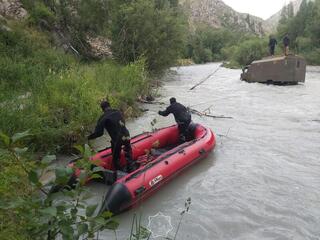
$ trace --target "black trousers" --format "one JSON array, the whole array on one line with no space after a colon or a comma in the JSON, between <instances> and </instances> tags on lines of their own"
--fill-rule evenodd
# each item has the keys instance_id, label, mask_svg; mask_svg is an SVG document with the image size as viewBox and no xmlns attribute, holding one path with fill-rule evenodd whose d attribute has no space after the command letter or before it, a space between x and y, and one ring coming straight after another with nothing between
<instances>
[{"instance_id":1,"label":"black trousers","mask_svg":"<svg viewBox=\"0 0 320 240\"><path fill-rule=\"evenodd\" d=\"M275 46L270 46L270 55L272 55L273 56L275 52Z\"/></svg>"},{"instance_id":2,"label":"black trousers","mask_svg":"<svg viewBox=\"0 0 320 240\"><path fill-rule=\"evenodd\" d=\"M185 142L188 138L188 128L191 122L191 120L189 120L184 122L180 122L178 123L179 135L179 142Z\"/></svg>"},{"instance_id":3,"label":"black trousers","mask_svg":"<svg viewBox=\"0 0 320 240\"><path fill-rule=\"evenodd\" d=\"M122 148L123 145L123 149L124 151L126 162L127 160L127 165L132 163L132 150L130 142L130 137L128 136L119 136L117 139L113 140L111 140L111 144L113 160L113 164L115 169L117 170L121 170L120 161L120 156Z\"/></svg>"}]
</instances>

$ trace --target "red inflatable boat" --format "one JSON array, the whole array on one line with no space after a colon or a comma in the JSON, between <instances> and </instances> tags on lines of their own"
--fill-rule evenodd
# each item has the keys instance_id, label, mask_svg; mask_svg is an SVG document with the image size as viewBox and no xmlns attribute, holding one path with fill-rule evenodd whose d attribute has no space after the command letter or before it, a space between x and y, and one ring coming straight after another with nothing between
<instances>
[{"instance_id":1,"label":"red inflatable boat","mask_svg":"<svg viewBox=\"0 0 320 240\"><path fill-rule=\"evenodd\" d=\"M163 185L175 177L186 168L207 156L210 151L215 147L215 137L213 133L210 129L198 124L190 124L189 130L190 136L189 141L179 145L178 142L178 129L176 125L160 129L154 132L143 133L131 139L133 158L139 167L134 171L128 174L123 174L111 187L108 192L101 210L107 210L116 214L135 206L139 202L149 196ZM109 148L100 152L91 158L91 161L99 162L99 166L109 170L113 170L111 149ZM122 151L120 162L123 167L126 162Z\"/></svg>"}]
</instances>

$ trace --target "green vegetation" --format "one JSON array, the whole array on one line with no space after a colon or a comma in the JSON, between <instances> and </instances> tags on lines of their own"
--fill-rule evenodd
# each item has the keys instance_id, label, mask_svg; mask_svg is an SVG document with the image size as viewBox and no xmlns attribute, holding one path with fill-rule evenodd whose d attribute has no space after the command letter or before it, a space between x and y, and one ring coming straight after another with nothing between
<instances>
[{"instance_id":1,"label":"green vegetation","mask_svg":"<svg viewBox=\"0 0 320 240\"><path fill-rule=\"evenodd\" d=\"M211 26L196 26L195 32L189 34L183 57L188 59L192 59L195 63L202 63L214 61L228 61L228 67L240 67L248 64L255 60L269 55L268 40L266 36L260 37L229 30L230 29L213 29ZM274 34L278 40L278 44L276 48L276 54L281 55L283 51L282 46L282 39L287 32L291 41L290 46L292 53L299 54L305 57L309 65L310 64L320 65L320 31L319 27L320 17L320 0L310 1L304 0L298 13L294 17L293 4L291 3L283 9L277 32Z\"/></svg>"},{"instance_id":2,"label":"green vegetation","mask_svg":"<svg viewBox=\"0 0 320 240\"><path fill-rule=\"evenodd\" d=\"M126 63L134 61L142 56L146 59L146 65L150 71L159 72L171 66L176 62L177 57L183 48L184 33L186 29L184 18L177 5L177 1L156 0L156 1L145 0L129 1L121 1L117 0L118 4L117 8L121 10L115 12L112 17L112 40L113 44L112 47L114 55L122 62Z\"/></svg>"},{"instance_id":3,"label":"green vegetation","mask_svg":"<svg viewBox=\"0 0 320 240\"><path fill-rule=\"evenodd\" d=\"M223 48L224 55L227 59L231 59L229 65L231 67L239 67L247 65L251 63L252 61L263 58L263 57L268 56L268 48L265 46L268 46L268 42L267 39L262 39L257 37L253 37L249 39L241 42L236 46L232 46L228 48Z\"/></svg>"},{"instance_id":4,"label":"green vegetation","mask_svg":"<svg viewBox=\"0 0 320 240\"><path fill-rule=\"evenodd\" d=\"M28 235L26 227L26 220L19 218L15 218L16 214L9 210L2 209L4 204L4 203L8 203L15 199L19 199L20 196L28 196L30 192L29 187L28 179L26 174L21 167L15 164L12 157L6 150L0 149L0 193L1 198L0 207L0 239L17 240L25 240L32 239ZM15 190L19 188L19 191Z\"/></svg>"},{"instance_id":5,"label":"green vegetation","mask_svg":"<svg viewBox=\"0 0 320 240\"><path fill-rule=\"evenodd\" d=\"M108 36L109 15L110 9L111 1L107 0L102 1L92 0L67 1L65 0L60 1L50 0L22 0L24 6L28 11L30 15L27 21L31 26L37 26L42 30L52 32L56 32L58 35L63 36L63 41L66 41L80 54L81 58L88 60L92 59L93 57L90 51L90 47L87 41L87 36L95 36L97 35Z\"/></svg>"},{"instance_id":6,"label":"green vegetation","mask_svg":"<svg viewBox=\"0 0 320 240\"><path fill-rule=\"evenodd\" d=\"M225 59L222 49L227 47L234 46L237 42L238 33L233 32L226 29L213 29L212 27L205 25L201 25L197 27L194 33L189 34L184 54L184 58L188 58L192 59L196 63L203 63L213 61L220 61Z\"/></svg>"},{"instance_id":7,"label":"green vegetation","mask_svg":"<svg viewBox=\"0 0 320 240\"><path fill-rule=\"evenodd\" d=\"M12 31L0 31L0 96L1 112L0 129L8 135L31 128L35 135L30 141L34 150L65 150L83 138L87 134L88 129L99 114L98 101L107 96L114 106L119 108L127 115L133 115L132 108L137 97L149 90L149 73L159 73L175 63L183 46L185 27L184 17L176 1L172 0L149 0L129 1L107 0L83 0L75 1L30 0L22 2L30 15L24 23L14 23L8 24ZM90 36L99 36L112 39L113 54L116 61L92 62L91 50L86 38ZM76 56L65 53L55 47L55 43L63 41Z\"/></svg>"},{"instance_id":8,"label":"green vegetation","mask_svg":"<svg viewBox=\"0 0 320 240\"><path fill-rule=\"evenodd\" d=\"M119 108L128 117L137 113L135 103L137 97L150 91L151 75L160 73L177 62L179 58L189 59L179 63L201 63L213 61L228 61L230 67L240 67L268 55L268 39L245 34L227 29L216 29L203 25L196 26L195 31L187 32L187 19L176 0L79 0L75 1L59 0L22 0L24 6L29 12L29 18L20 23L0 19L0 137L2 141L0 147L0 239L30 239L37 235L41 239L50 231L53 237L59 232L67 239L77 239L79 233L91 235L104 228L111 228L117 226L109 215L102 219L87 215L82 217L87 223L77 222L77 210L80 205L56 205L49 194L39 195L45 186L40 183L39 178L48 166L51 156L38 161L34 161L33 151L54 153L64 151L70 151L75 143L82 143L100 113L98 104L101 99L108 98L113 106ZM320 64L320 0L310 1L303 0L299 13L294 17L292 5L284 9L277 34L278 43L277 50L281 54L282 38L288 31L291 41L291 50L306 57L309 64ZM88 37L101 37L112 42L113 60L96 61L88 41ZM59 183L71 174L70 169L54 169ZM78 199L83 190L81 183L69 197ZM139 227L135 234L139 238L140 234L148 236L146 230ZM30 128L33 134L14 134ZM66 53L56 46L66 45L70 52ZM28 155L23 144L28 145L31 151ZM73 230L65 225L75 227L76 231ZM95 210L91 205L89 212Z\"/></svg>"},{"instance_id":9,"label":"green vegetation","mask_svg":"<svg viewBox=\"0 0 320 240\"><path fill-rule=\"evenodd\" d=\"M184 58L192 59L196 63L202 63L216 61L229 61L228 67L240 67L248 64L255 60L268 55L268 45L267 40L256 36L228 30L229 29L213 29L212 27L205 25L199 25L195 32L190 34L185 49Z\"/></svg>"},{"instance_id":10,"label":"green vegetation","mask_svg":"<svg viewBox=\"0 0 320 240\"><path fill-rule=\"evenodd\" d=\"M77 62L73 57L52 49L46 36L30 29L24 30L18 29L14 31L0 32L0 40L1 55L0 66L1 92L0 96L1 110L0 129L8 135L28 129L32 129L34 136L30 139L33 149L40 150L53 150L57 145L61 149L67 149L87 134L88 129L100 114L98 106L99 100L108 97L112 104L125 112L134 104L136 97L148 89L147 79L143 61L137 61L126 66L120 66L111 61L87 65Z\"/></svg>"},{"instance_id":11,"label":"green vegetation","mask_svg":"<svg viewBox=\"0 0 320 240\"><path fill-rule=\"evenodd\" d=\"M86 200L92 197L85 187L87 179L97 179L101 178L100 174L104 169L97 166L92 167L92 163L88 158L94 154L88 145L75 147L79 152L81 156L74 164L76 168L81 168L82 171L77 180L73 182L73 188L70 187L70 179L74 173L74 169L70 167L60 166L55 166L51 164L57 157L53 155L47 155L38 160L34 160L27 147L24 147L23 141L32 136L29 131L18 133L10 137L2 133L0 135L0 141L3 147L0 150L0 166L2 171L0 171L0 239L17 240L42 239L53 240L59 238L68 240L89 239L99 239L99 232L105 230L114 231L116 240L117 238L115 230L118 228L119 224L115 219L110 212L101 212L99 208L99 204L88 205ZM139 218L134 214L129 239L135 240L150 239L152 233L141 224L142 214ZM166 239L176 239L184 214L189 211L192 199L188 198L185 203L184 209L180 214L178 226L172 238L168 237ZM54 177L52 179L48 177L51 173Z\"/></svg>"},{"instance_id":12,"label":"green vegetation","mask_svg":"<svg viewBox=\"0 0 320 240\"><path fill-rule=\"evenodd\" d=\"M111 102L112 106L118 108L128 117L135 116L138 111L135 103L138 96L148 93L152 82L151 76L155 73L160 73L173 64L179 56L183 46L186 22L176 0L141 0L137 1L97 0L62 1L48 0L22 0L24 6L30 15L25 21L17 22L1 19L0 26L0 134L0 221L0 239L53 239L60 233L64 239L78 239L81 234L91 237L94 233L103 229L114 229L117 225L109 215L93 217L94 206L81 205L83 190L81 180L75 190L67 193L63 191L61 197L67 197L68 201L61 204L53 200L53 194L45 192L47 185L40 183L40 177L50 166L48 161L54 157L46 157L39 161L34 152L54 153L70 151L75 143L82 143L101 112L98 106L99 100L106 98ZM93 54L87 37L101 37L112 42L114 60L97 61ZM56 183L62 184L73 173L67 168L53 169L56 176ZM17 134L29 128L33 135ZM58 47L62 45L68 49L68 54ZM26 153L25 145L29 146L30 152ZM85 211L82 216L78 210ZM137 239L141 239L140 230Z\"/></svg>"},{"instance_id":13,"label":"green vegetation","mask_svg":"<svg viewBox=\"0 0 320 240\"><path fill-rule=\"evenodd\" d=\"M29 22L34 25L38 25L43 29L62 32L76 51L80 53L83 58L88 59L92 59L92 55L87 40L87 36L103 36L112 40L112 46L113 54L118 62L128 64L144 57L147 69L151 72L159 73L171 66L175 62L183 48L184 34L187 30L186 19L176 0L140 0L136 1L114 0L92 0L64 1L24 0L24 6L30 11L30 17Z\"/></svg>"},{"instance_id":14,"label":"green vegetation","mask_svg":"<svg viewBox=\"0 0 320 240\"><path fill-rule=\"evenodd\" d=\"M27 155L28 148L21 146L21 140L30 136L28 132L14 134L11 138L4 134L0 134L0 139L5 148L1 150L0 167L5 170L0 172L1 180L1 185L0 192L1 196L0 203L0 217L1 221L0 230L0 239L42 239L53 240L60 236L64 239L79 239L81 235L92 239L96 233L105 229L115 230L119 225L113 218L111 213L107 212L95 214L99 204L87 205L85 201L88 197L88 193L84 187L85 183L88 178L94 179L101 177L96 173L102 170L100 167L91 168L91 164L88 159L92 153L88 146L83 147L77 147L83 157L76 162L76 166L84 170L80 175L73 189L67 188L69 179L73 174L73 169L69 167L53 167L49 164L55 159L55 155L48 155L44 157L39 161L35 161ZM42 182L40 177L51 171L55 176L54 180L46 183ZM58 192L49 191L54 186L60 186L62 190Z\"/></svg>"},{"instance_id":15,"label":"green vegetation","mask_svg":"<svg viewBox=\"0 0 320 240\"><path fill-rule=\"evenodd\" d=\"M295 17L293 14L292 7L285 8L282 14L282 18L278 27L278 36L280 40L283 36L287 32L291 41L290 47L294 52L303 56L307 59L308 64L320 65L320 30L319 26L320 18L320 0L310 1L303 0L299 11Z\"/></svg>"}]
</instances>

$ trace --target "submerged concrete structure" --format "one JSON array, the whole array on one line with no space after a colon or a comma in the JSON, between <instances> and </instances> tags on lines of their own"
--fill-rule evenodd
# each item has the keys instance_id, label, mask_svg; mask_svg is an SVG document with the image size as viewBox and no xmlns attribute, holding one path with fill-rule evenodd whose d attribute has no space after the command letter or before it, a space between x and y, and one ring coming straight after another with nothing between
<instances>
[{"instance_id":1,"label":"submerged concrete structure","mask_svg":"<svg viewBox=\"0 0 320 240\"><path fill-rule=\"evenodd\" d=\"M297 84L300 82L305 82L306 67L306 63L305 59L299 56L293 55L288 56L274 57L270 57L260 60L254 61L249 65L243 68L243 72L240 79L248 82L255 82L275 84Z\"/></svg>"}]
</instances>

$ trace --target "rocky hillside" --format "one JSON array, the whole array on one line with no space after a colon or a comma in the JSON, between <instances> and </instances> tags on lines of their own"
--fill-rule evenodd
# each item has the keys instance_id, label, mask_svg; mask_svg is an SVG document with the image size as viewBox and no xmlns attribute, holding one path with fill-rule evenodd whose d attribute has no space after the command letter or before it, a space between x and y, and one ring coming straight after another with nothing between
<instances>
[{"instance_id":1,"label":"rocky hillside","mask_svg":"<svg viewBox=\"0 0 320 240\"><path fill-rule=\"evenodd\" d=\"M22 6L21 2L18 0L0 0L0 18L3 17L7 17L15 19L21 19L26 17L27 16L27 12Z\"/></svg>"},{"instance_id":2,"label":"rocky hillside","mask_svg":"<svg viewBox=\"0 0 320 240\"><path fill-rule=\"evenodd\" d=\"M6 23L8 19L22 20L28 17L29 15L27 11L23 6L22 2L19 0L0 0L0 29L5 30L10 30ZM92 37L88 35L85 42L89 45L88 53L91 57L99 59L112 57L112 53L110 48L111 42L110 40L102 37ZM79 54L76 49L74 49L70 42L70 36L66 36L69 34L64 33L62 29L60 29L56 27L50 29L52 36L52 38L57 46L63 49L67 52L70 52Z\"/></svg>"},{"instance_id":3,"label":"rocky hillside","mask_svg":"<svg viewBox=\"0 0 320 240\"><path fill-rule=\"evenodd\" d=\"M264 23L263 19L247 14L237 12L230 7L225 4L222 0L179 0L189 14L189 20L191 27L196 23L205 23L215 28L226 27L230 29L239 30L243 32L253 33L260 36L266 32L264 28Z\"/></svg>"},{"instance_id":4,"label":"rocky hillside","mask_svg":"<svg viewBox=\"0 0 320 240\"><path fill-rule=\"evenodd\" d=\"M277 28L279 22L281 18L281 15L282 9L273 15L268 19L264 22L264 28L268 29L271 32L275 32ZM293 1L294 14L296 14L300 8L300 6L302 2L302 0L297 0Z\"/></svg>"},{"instance_id":5,"label":"rocky hillside","mask_svg":"<svg viewBox=\"0 0 320 240\"><path fill-rule=\"evenodd\" d=\"M270 33L275 32L281 16L282 9L276 13L266 20L261 19L261 18L244 13L240 13L234 10L223 2L223 0L179 0L189 14L189 21L191 26L197 23L205 23L215 28L226 27L230 29L239 30L243 32L253 33L260 36L261 35ZM302 0L292 0L295 15L297 13L300 7Z\"/></svg>"}]
</instances>

